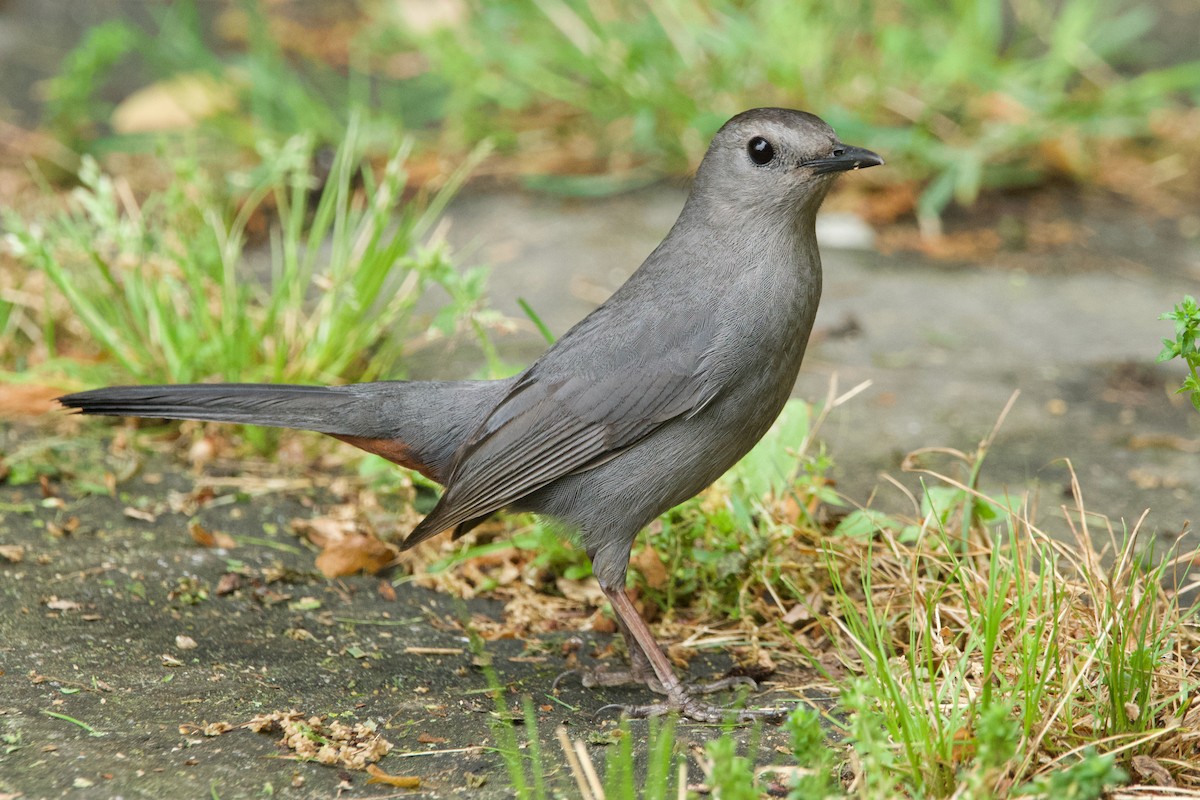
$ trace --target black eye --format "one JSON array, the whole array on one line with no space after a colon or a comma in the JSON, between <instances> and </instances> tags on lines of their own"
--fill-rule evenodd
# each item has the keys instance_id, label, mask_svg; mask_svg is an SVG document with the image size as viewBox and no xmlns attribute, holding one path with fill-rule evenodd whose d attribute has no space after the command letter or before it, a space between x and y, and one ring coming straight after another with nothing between
<instances>
[{"instance_id":1,"label":"black eye","mask_svg":"<svg viewBox=\"0 0 1200 800\"><path fill-rule=\"evenodd\" d=\"M755 136L749 142L747 148L751 160L757 165L762 166L767 164L773 160L775 156L775 151L773 145L764 138L760 136Z\"/></svg>"}]
</instances>

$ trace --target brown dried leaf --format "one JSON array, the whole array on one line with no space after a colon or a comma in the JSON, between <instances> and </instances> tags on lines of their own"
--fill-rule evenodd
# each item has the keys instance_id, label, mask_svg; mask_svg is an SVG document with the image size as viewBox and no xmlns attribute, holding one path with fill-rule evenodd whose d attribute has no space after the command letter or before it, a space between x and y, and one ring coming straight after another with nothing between
<instances>
[{"instance_id":1,"label":"brown dried leaf","mask_svg":"<svg viewBox=\"0 0 1200 800\"><path fill-rule=\"evenodd\" d=\"M383 542L373 536L356 534L336 540L330 540L314 562L325 577L339 577L361 573L374 574L394 562L399 552L398 548Z\"/></svg>"},{"instance_id":2,"label":"brown dried leaf","mask_svg":"<svg viewBox=\"0 0 1200 800\"><path fill-rule=\"evenodd\" d=\"M420 778L415 776L399 776L388 774L373 764L366 766L366 771L370 776L366 783L380 783L393 786L400 788L415 789L420 788Z\"/></svg>"},{"instance_id":3,"label":"brown dried leaf","mask_svg":"<svg viewBox=\"0 0 1200 800\"><path fill-rule=\"evenodd\" d=\"M377 733L372 722L351 725L338 721L326 723L318 715L304 719L300 712L292 710L256 716L244 726L256 732L282 731L283 737L280 743L295 752L297 758L359 770L364 770L369 763L377 761L390 751L393 745Z\"/></svg>"},{"instance_id":4,"label":"brown dried leaf","mask_svg":"<svg viewBox=\"0 0 1200 800\"><path fill-rule=\"evenodd\" d=\"M241 576L236 573L224 573L220 578L214 590L215 596L224 596L232 593L241 587Z\"/></svg>"},{"instance_id":5,"label":"brown dried leaf","mask_svg":"<svg viewBox=\"0 0 1200 800\"><path fill-rule=\"evenodd\" d=\"M292 520L291 525L294 532L307 538L315 545L324 549L330 541L335 541L357 533L357 523L351 518L343 518L330 516L308 518L297 518Z\"/></svg>"},{"instance_id":6,"label":"brown dried leaf","mask_svg":"<svg viewBox=\"0 0 1200 800\"><path fill-rule=\"evenodd\" d=\"M211 531L193 519L188 526L189 533L195 542L202 547L230 549L237 547L236 541L226 533L218 531Z\"/></svg>"},{"instance_id":7,"label":"brown dried leaf","mask_svg":"<svg viewBox=\"0 0 1200 800\"><path fill-rule=\"evenodd\" d=\"M449 740L444 737L440 737L427 733L422 732L418 735L417 740L419 743L426 744L440 744L445 743Z\"/></svg>"},{"instance_id":8,"label":"brown dried leaf","mask_svg":"<svg viewBox=\"0 0 1200 800\"><path fill-rule=\"evenodd\" d=\"M600 607L604 601L604 595L597 582L590 578L582 580L574 580L560 576L555 582L555 586L564 597L582 607Z\"/></svg>"},{"instance_id":9,"label":"brown dried leaf","mask_svg":"<svg viewBox=\"0 0 1200 800\"><path fill-rule=\"evenodd\" d=\"M800 622L806 622L813 619L813 614L811 608L805 603L795 603L783 617L781 621L787 625L794 625Z\"/></svg>"},{"instance_id":10,"label":"brown dried leaf","mask_svg":"<svg viewBox=\"0 0 1200 800\"><path fill-rule=\"evenodd\" d=\"M648 587L658 590L664 587L668 579L667 570L657 551L650 547L644 547L632 558L630 563L641 573Z\"/></svg>"},{"instance_id":11,"label":"brown dried leaf","mask_svg":"<svg viewBox=\"0 0 1200 800\"><path fill-rule=\"evenodd\" d=\"M152 523L156 521L157 518L155 514L131 507L125 507L123 510L123 514L128 517L131 518Z\"/></svg>"},{"instance_id":12,"label":"brown dried leaf","mask_svg":"<svg viewBox=\"0 0 1200 800\"><path fill-rule=\"evenodd\" d=\"M1141 781L1164 787L1174 787L1176 784L1169 771L1159 762L1153 758L1145 755L1135 755L1132 759L1132 766Z\"/></svg>"},{"instance_id":13,"label":"brown dried leaf","mask_svg":"<svg viewBox=\"0 0 1200 800\"><path fill-rule=\"evenodd\" d=\"M37 416L62 408L55 399L64 393L60 388L30 384L0 384L0 418L11 418Z\"/></svg>"},{"instance_id":14,"label":"brown dried leaf","mask_svg":"<svg viewBox=\"0 0 1200 800\"><path fill-rule=\"evenodd\" d=\"M114 110L111 121L114 129L120 133L141 133L171 131L191 129L201 120L219 113L232 110L236 107L236 90L230 81L219 80L207 74L194 73L180 75L149 85L130 94Z\"/></svg>"}]
</instances>

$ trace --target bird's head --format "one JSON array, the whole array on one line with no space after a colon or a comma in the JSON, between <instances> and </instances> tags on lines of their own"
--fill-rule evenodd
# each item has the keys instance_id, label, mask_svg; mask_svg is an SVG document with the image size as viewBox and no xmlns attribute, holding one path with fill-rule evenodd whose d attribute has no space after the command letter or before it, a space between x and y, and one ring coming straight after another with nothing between
<instances>
[{"instance_id":1,"label":"bird's head","mask_svg":"<svg viewBox=\"0 0 1200 800\"><path fill-rule=\"evenodd\" d=\"M761 214L795 216L815 213L835 177L842 172L884 164L883 158L871 151L842 143L830 126L818 117L807 112L777 108L758 108L741 113L729 120L716 134L697 172L692 194L712 210L735 216Z\"/></svg>"}]
</instances>

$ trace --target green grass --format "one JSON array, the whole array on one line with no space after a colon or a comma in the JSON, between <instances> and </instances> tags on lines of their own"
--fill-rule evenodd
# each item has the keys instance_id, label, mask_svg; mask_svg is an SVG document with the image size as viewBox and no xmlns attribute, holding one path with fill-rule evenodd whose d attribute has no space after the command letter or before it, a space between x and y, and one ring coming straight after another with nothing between
<instances>
[{"instance_id":1,"label":"green grass","mask_svg":"<svg viewBox=\"0 0 1200 800\"><path fill-rule=\"evenodd\" d=\"M23 267L45 274L52 288L43 308L25 309L39 323L42 346L54 356L63 338L85 338L97 346L106 377L143 382L242 381L332 382L402 376L405 341L413 336L469 334L494 358L486 332L494 316L483 307L484 271L455 269L444 244L430 234L442 211L477 157L458 170L440 190L422 200L406 201L408 142L395 149L376 172L367 159L361 126L352 121L322 186L313 178L314 138L300 135L278 145L262 139L257 167L220 181L190 157L168 158L173 173L168 187L137 201L124 178L107 174L87 156L66 209L40 219L26 219L10 208L2 212L9 252ZM416 303L427 288L437 284L450 298L432 320L428 333L414 329ZM267 249L252 243L251 225L264 225L270 233ZM70 358L53 365L78 372L78 361ZM266 255L257 271L252 266L254 253Z\"/></svg>"}]
</instances>

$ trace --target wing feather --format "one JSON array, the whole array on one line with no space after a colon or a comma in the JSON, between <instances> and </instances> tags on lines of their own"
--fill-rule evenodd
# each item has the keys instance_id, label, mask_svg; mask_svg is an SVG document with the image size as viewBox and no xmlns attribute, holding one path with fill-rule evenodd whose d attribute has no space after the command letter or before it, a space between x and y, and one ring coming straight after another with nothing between
<instances>
[{"instance_id":1,"label":"wing feather","mask_svg":"<svg viewBox=\"0 0 1200 800\"><path fill-rule=\"evenodd\" d=\"M691 345L656 349L653 336L632 336L626 349L597 348L594 339L586 353L570 352L570 341L562 341L526 372L462 448L449 472L445 491L434 510L415 528L404 544L407 548L440 532L499 510L565 476L597 465L649 435L674 418L698 412L718 391L705 358L715 331L702 320L691 320L698 335L676 338Z\"/></svg>"}]
</instances>

